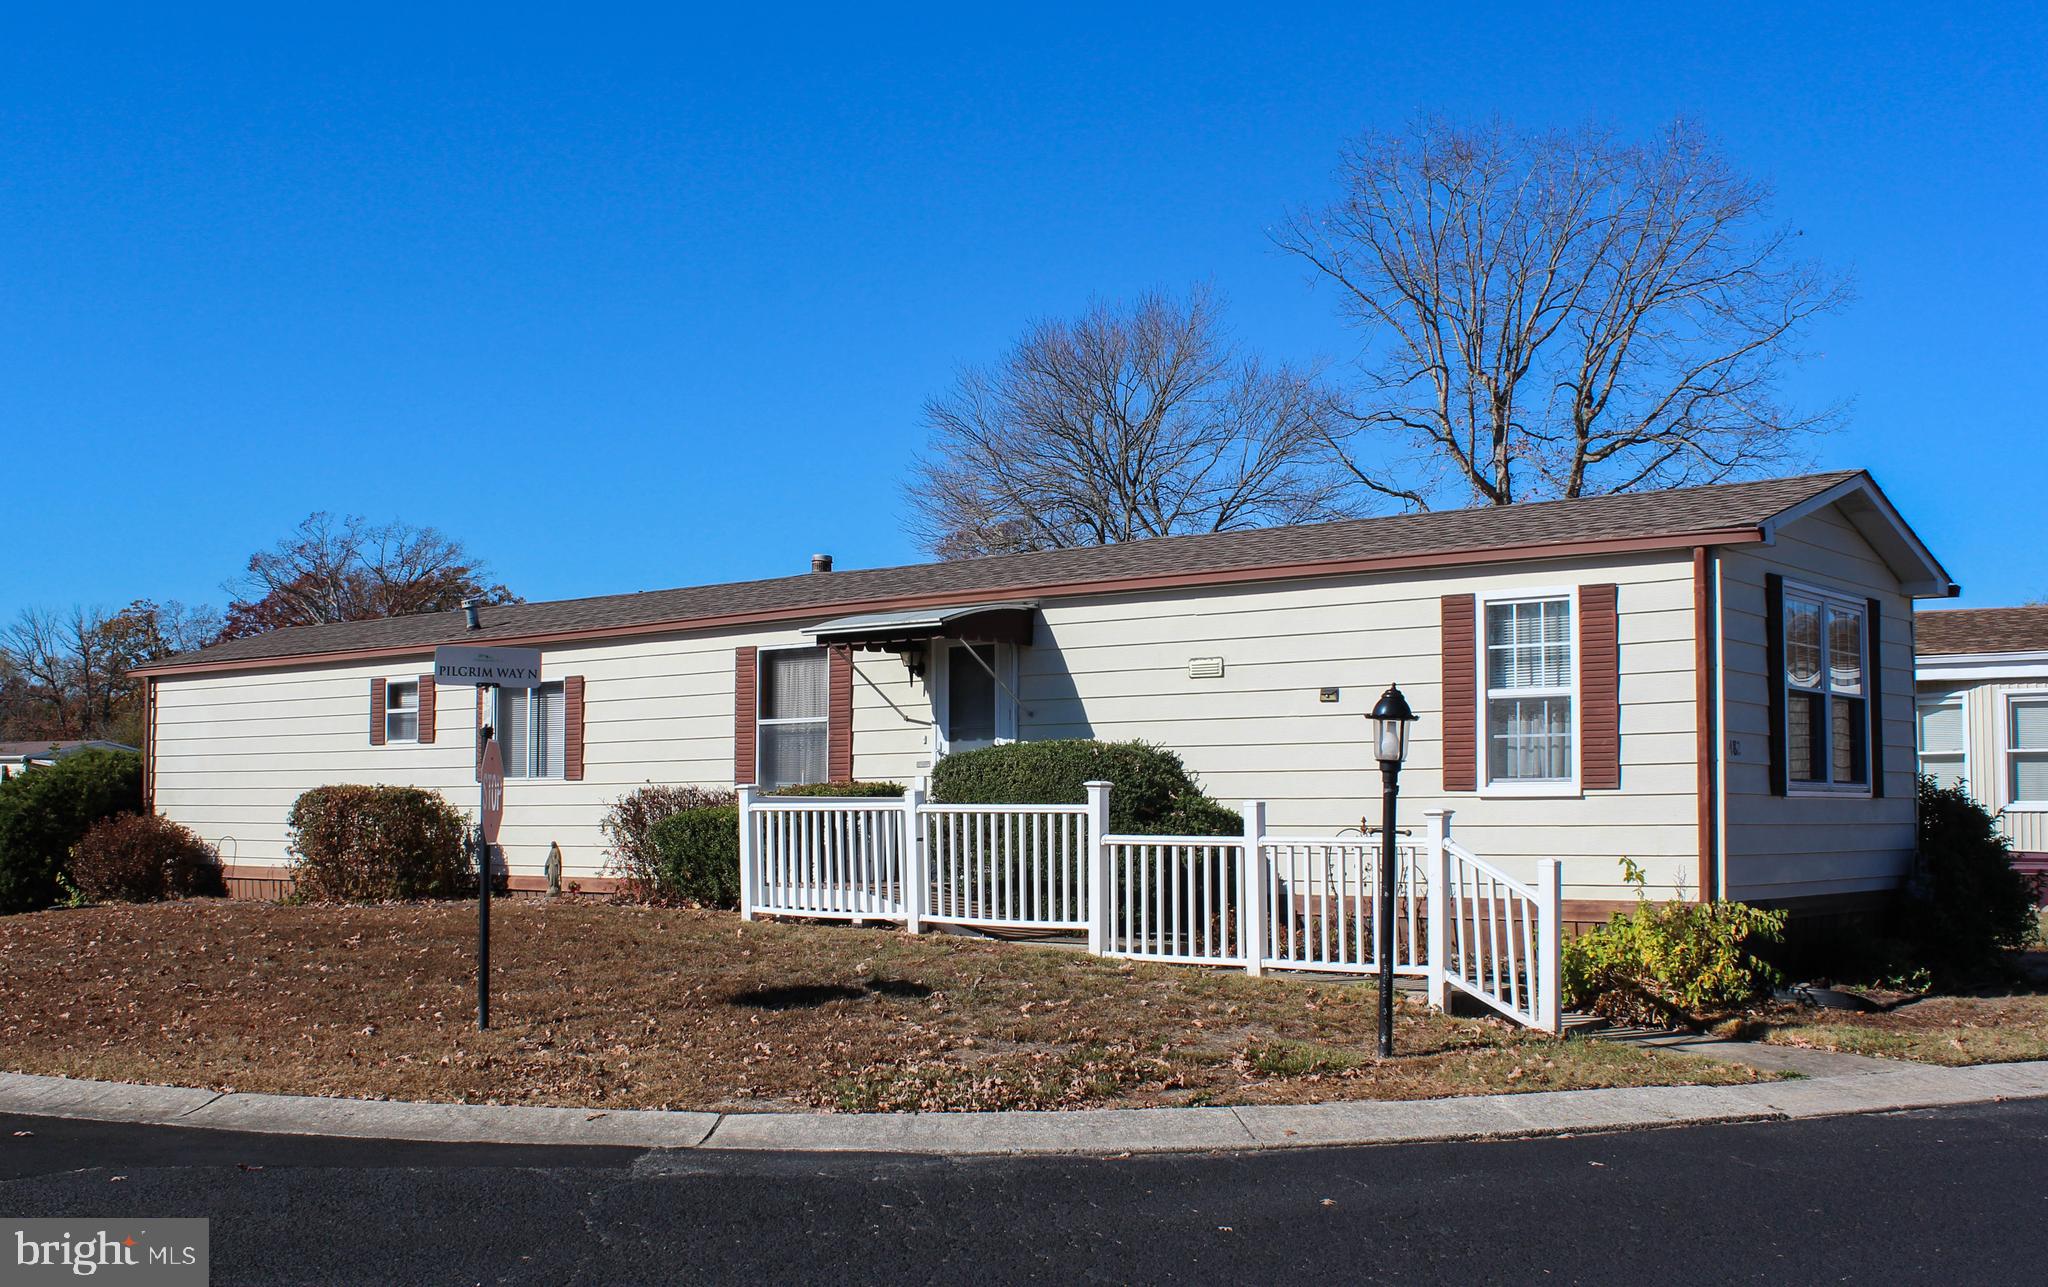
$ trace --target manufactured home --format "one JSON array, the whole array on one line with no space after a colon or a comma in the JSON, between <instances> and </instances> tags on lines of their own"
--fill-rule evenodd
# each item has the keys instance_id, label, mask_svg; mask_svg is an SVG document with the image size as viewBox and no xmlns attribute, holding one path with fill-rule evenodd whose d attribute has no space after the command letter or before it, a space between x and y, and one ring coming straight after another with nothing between
<instances>
[{"instance_id":1,"label":"manufactured home","mask_svg":"<svg viewBox=\"0 0 2048 1287\"><path fill-rule=\"evenodd\" d=\"M2021 870L2048 876L2048 604L2022 607L1923 612L1916 620L1917 713L1921 770L1939 781L1962 785L1978 803L1994 813Z\"/></svg>"},{"instance_id":2,"label":"manufactured home","mask_svg":"<svg viewBox=\"0 0 2048 1287\"><path fill-rule=\"evenodd\" d=\"M1397 682L1419 715L1402 784L1403 820L1452 808L1463 843L1509 872L1560 859L1567 921L1595 920L1630 896L1622 859L1642 865L1654 897L1730 897L1829 914L1869 905L1906 874L1914 839L1914 600L1953 595L1951 579L1866 472L1839 472L1640 494L1415 514L867 570L813 570L770 580L482 609L477 630L458 612L280 630L170 659L148 668L147 788L154 808L218 845L238 891L275 892L287 872L286 812L302 790L340 782L422 785L470 806L478 723L499 729L509 772L501 845L513 888L538 889L550 845L559 845L569 882L604 889L606 806L643 783L768 786L851 779L915 782L948 753L1021 738L1140 738L1174 749L1224 804L1260 799L1274 834L1332 834L1378 823L1380 785L1364 715ZM481 706L473 689L434 686L431 652L443 642L538 646L546 683Z\"/></svg>"}]
</instances>

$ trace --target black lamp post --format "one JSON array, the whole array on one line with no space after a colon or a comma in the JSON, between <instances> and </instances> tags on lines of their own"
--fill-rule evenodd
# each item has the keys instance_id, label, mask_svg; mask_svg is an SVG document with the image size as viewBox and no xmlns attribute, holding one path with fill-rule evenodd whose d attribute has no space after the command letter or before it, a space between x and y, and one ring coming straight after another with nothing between
<instances>
[{"instance_id":1,"label":"black lamp post","mask_svg":"<svg viewBox=\"0 0 2048 1287\"><path fill-rule=\"evenodd\" d=\"M1382 849L1376 910L1377 944L1380 986L1379 1051L1382 1059L1393 1055L1394 959L1393 935L1397 853L1395 843L1398 776L1408 748L1409 728L1416 718L1396 684L1383 694L1369 716L1374 726L1374 750L1381 767L1383 782Z\"/></svg>"}]
</instances>

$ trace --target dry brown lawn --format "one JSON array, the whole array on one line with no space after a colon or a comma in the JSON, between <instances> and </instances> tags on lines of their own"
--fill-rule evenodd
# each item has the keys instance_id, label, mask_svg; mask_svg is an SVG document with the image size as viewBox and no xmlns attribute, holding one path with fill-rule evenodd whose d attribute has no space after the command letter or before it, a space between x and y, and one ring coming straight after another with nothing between
<instances>
[{"instance_id":1,"label":"dry brown lawn","mask_svg":"<svg viewBox=\"0 0 2048 1287\"><path fill-rule=\"evenodd\" d=\"M1860 1014L1847 1012L1800 1010L1769 1014L1749 1025L1749 1033L1772 1043L1954 1066L2014 1061L2048 1059L2048 995L2015 995L1990 997L1948 996L1926 998L1885 1013Z\"/></svg>"},{"instance_id":2,"label":"dry brown lawn","mask_svg":"<svg viewBox=\"0 0 2048 1287\"><path fill-rule=\"evenodd\" d=\"M611 1107L844 1110L1043 1108L1406 1098L1521 1090L1748 1081L1759 1074L1686 1056L1526 1033L1502 1021L1448 1018L1404 1004L1394 1060L1373 1058L1376 990L1371 986L1101 960L1068 950L837 926L743 923L730 914L564 902L500 903L493 921L494 1029L473 1029L473 904L324 907L197 901L53 911L0 919L0 1066L14 1071L236 1090L402 1099Z\"/></svg>"}]
</instances>

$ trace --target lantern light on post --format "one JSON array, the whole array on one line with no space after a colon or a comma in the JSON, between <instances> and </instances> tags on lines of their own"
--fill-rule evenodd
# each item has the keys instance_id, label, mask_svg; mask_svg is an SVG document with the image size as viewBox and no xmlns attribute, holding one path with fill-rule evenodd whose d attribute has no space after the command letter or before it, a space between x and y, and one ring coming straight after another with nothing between
<instances>
[{"instance_id":1,"label":"lantern light on post","mask_svg":"<svg viewBox=\"0 0 2048 1287\"><path fill-rule=\"evenodd\" d=\"M1375 724L1375 752L1384 772L1396 772L1408 753L1409 727L1416 718L1397 686L1391 686L1380 698L1369 717Z\"/></svg>"},{"instance_id":2,"label":"lantern light on post","mask_svg":"<svg viewBox=\"0 0 2048 1287\"><path fill-rule=\"evenodd\" d=\"M1383 787L1382 840L1375 914L1380 989L1379 1006L1379 1053L1383 1059L1393 1054L1393 931L1398 853L1395 844L1399 771L1407 753L1410 725L1417 719L1396 685L1390 685L1369 714L1374 726L1374 750L1382 771Z\"/></svg>"}]
</instances>

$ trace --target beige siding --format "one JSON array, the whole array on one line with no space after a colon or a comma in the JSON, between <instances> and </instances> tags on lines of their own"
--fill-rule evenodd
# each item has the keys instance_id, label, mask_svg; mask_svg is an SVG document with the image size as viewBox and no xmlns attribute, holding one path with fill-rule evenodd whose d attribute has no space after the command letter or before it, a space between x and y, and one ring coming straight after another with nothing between
<instances>
[{"instance_id":1,"label":"beige siding","mask_svg":"<svg viewBox=\"0 0 2048 1287\"><path fill-rule=\"evenodd\" d=\"M1250 797L1268 801L1276 830L1324 834L1380 817L1380 774L1368 751L1366 714L1389 682L1398 682L1420 718L1402 783L1401 820L1421 833L1424 808L1454 808L1454 829L1473 849L1526 876L1542 856L1563 858L1570 898L1626 897L1618 859L1629 856L1649 869L1654 893L1693 888L1697 866L1691 568L1685 556L1649 555L1569 566L1525 564L1509 568L1143 594L1045 604L1040 638L1019 661L1020 730L1024 737L1144 738L1179 750L1213 796L1233 805ZM1608 581L1619 583L1623 790L1539 799L1442 792L1440 599L1444 594L1557 589ZM1222 656L1222 679L1189 679L1190 658ZM1318 701L1324 686L1340 690L1338 703Z\"/></svg>"},{"instance_id":2,"label":"beige siding","mask_svg":"<svg viewBox=\"0 0 2048 1287\"><path fill-rule=\"evenodd\" d=\"M1735 547L1720 552L1719 573L1723 634L1726 896L1754 900L1853 893L1894 887L1907 871L1913 849L1915 740L1912 697L1912 601L1900 593L1898 580L1848 521L1831 509L1784 526L1773 545ZM1769 785L1769 697L1765 621L1765 574L1776 571L1792 580L1882 603L1880 647L1885 775L1883 798L1773 796Z\"/></svg>"},{"instance_id":3,"label":"beige siding","mask_svg":"<svg viewBox=\"0 0 2048 1287\"><path fill-rule=\"evenodd\" d=\"M225 861L253 865L285 862L285 814L300 791L331 783L406 784L439 790L466 812L474 814L474 699L471 690L444 686L438 695L435 743L374 746L368 740L368 683L373 676L404 677L432 668L428 655L406 663L378 662L160 680L155 797L158 810L221 845ZM501 845L514 875L540 875L550 842L561 844L569 877L601 874L605 855L600 824L607 804L646 782L731 785L733 751L733 649L740 643L797 644L808 642L793 630L740 634L729 632L546 648L542 672L552 678L581 674L587 680L584 780L508 781Z\"/></svg>"},{"instance_id":4,"label":"beige siding","mask_svg":"<svg viewBox=\"0 0 2048 1287\"><path fill-rule=\"evenodd\" d=\"M1690 564L1684 557L1647 555L1571 566L1532 564L1446 576L1395 575L1045 602L1036 644L1019 655L1020 737L1141 737L1180 750L1211 792L1229 804L1263 797L1280 830L1328 833L1379 817L1379 772L1367 758L1365 713L1388 682L1399 681L1421 718L1404 787L1402 819L1420 831L1423 809L1445 803L1457 809L1456 831L1475 849L1525 873L1538 857L1562 857L1573 898L1624 897L1618 859L1629 856L1649 868L1656 893L1692 887L1697 867ZM326 782L410 783L441 790L465 809L473 808L473 704L468 690L442 689L436 744L374 747L367 740L369 678L426 670L426 658L162 680L160 684L157 807L223 845L230 862L282 863L285 813L298 792ZM1520 799L1441 794L1439 596L1449 593L1558 588L1608 580L1620 584L1623 790L1568 798ZM702 633L544 650L545 673L587 678L586 780L509 783L503 843L514 874L538 875L550 841L561 844L570 877L601 872L603 808L642 782L731 785L734 647L805 642L793 624L786 630ZM929 770L932 728L929 689L890 654L857 653L854 683L855 775L906 782ZM1225 658L1222 679L1190 680L1186 663L1199 655ZM1336 704L1317 700L1324 686L1341 690Z\"/></svg>"},{"instance_id":5,"label":"beige siding","mask_svg":"<svg viewBox=\"0 0 2048 1287\"><path fill-rule=\"evenodd\" d=\"M1928 681L1919 685L1922 695L1963 693L1966 727L1966 767L1971 795L1999 817L2000 828L2019 852L2048 853L2048 811L2011 809L2010 775L2005 753L2007 737L2007 699L2013 695L2048 696L2048 681L2038 680Z\"/></svg>"}]
</instances>

